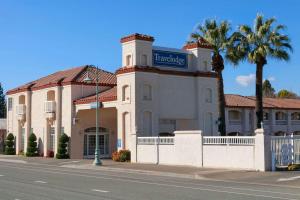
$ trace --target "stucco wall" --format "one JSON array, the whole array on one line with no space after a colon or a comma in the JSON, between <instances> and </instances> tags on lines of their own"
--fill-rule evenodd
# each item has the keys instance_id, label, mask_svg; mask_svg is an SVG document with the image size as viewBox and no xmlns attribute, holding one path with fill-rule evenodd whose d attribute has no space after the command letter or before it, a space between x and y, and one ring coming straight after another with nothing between
<instances>
[{"instance_id":1,"label":"stucco wall","mask_svg":"<svg viewBox=\"0 0 300 200\"><path fill-rule=\"evenodd\" d=\"M95 122L96 124L95 118L96 112L95 114L95 109L92 109L88 110L81 110L76 114L77 121L73 126L71 138L71 158L83 159L83 151L84 143L83 145L84 137L84 130L88 128L95 127ZM105 109L100 109L99 114L100 121L99 122L99 126L105 128L109 130L110 138L109 136L110 148L110 154L117 149L117 112L115 108L103 108Z\"/></svg>"}]
</instances>

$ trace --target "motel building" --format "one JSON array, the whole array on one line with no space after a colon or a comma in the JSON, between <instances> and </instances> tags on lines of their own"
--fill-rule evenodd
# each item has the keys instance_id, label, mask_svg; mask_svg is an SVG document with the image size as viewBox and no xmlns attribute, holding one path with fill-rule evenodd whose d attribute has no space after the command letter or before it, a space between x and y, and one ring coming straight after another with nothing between
<instances>
[{"instance_id":1,"label":"motel building","mask_svg":"<svg viewBox=\"0 0 300 200\"><path fill-rule=\"evenodd\" d=\"M69 150L71 158L94 158L96 140L95 115L96 101L100 102L99 136L100 154L102 158L111 157L112 152L121 149L128 149L132 151L136 148L137 137L148 136L168 135L181 130L202 130L203 135L209 136L218 135L217 124L218 115L216 74L211 70L211 46L204 41L189 44L180 49L153 46L154 38L148 35L134 34L121 38L122 52L122 66L114 73L108 72L88 65L60 71L18 87L7 92L8 109L7 122L7 132L16 135L16 153L25 152L27 148L27 138L32 131L37 137L39 153L47 157L52 150L56 154L60 135L65 132L70 138ZM254 99L237 95L227 95L226 100L228 105L226 109L227 121L227 132L248 135L254 135ZM296 100L286 105L273 103L269 108L265 125L272 135L274 131L300 131L300 102ZM96 74L99 75L100 94L98 100L95 95L96 79ZM92 83L85 83L86 78L92 79Z\"/></svg>"}]
</instances>

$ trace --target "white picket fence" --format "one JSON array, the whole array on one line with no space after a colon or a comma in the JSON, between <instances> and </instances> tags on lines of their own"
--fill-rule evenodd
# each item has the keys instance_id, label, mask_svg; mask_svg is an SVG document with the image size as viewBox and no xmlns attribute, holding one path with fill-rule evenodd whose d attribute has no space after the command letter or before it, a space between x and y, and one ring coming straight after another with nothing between
<instances>
[{"instance_id":1,"label":"white picket fence","mask_svg":"<svg viewBox=\"0 0 300 200\"><path fill-rule=\"evenodd\" d=\"M272 156L273 166L286 166L289 164L300 164L300 136L296 136L290 135L288 136L273 136L271 139L271 148Z\"/></svg>"},{"instance_id":2,"label":"white picket fence","mask_svg":"<svg viewBox=\"0 0 300 200\"><path fill-rule=\"evenodd\" d=\"M174 137L138 137L137 140L137 144L140 145L154 145L158 144L163 145L174 145Z\"/></svg>"}]
</instances>

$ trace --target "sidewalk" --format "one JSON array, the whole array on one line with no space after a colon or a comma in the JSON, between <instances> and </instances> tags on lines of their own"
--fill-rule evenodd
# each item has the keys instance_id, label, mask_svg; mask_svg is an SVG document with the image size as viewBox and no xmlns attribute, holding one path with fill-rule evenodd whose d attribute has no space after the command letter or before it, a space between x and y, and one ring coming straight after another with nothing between
<instances>
[{"instance_id":1,"label":"sidewalk","mask_svg":"<svg viewBox=\"0 0 300 200\"><path fill-rule=\"evenodd\" d=\"M186 178L197 178L195 179L213 178L223 176L227 174L227 178L237 178L232 174L238 174L248 172L247 174L255 174L259 172L240 170L219 169L207 168L202 168L183 166L158 165L154 164L145 164L125 162L115 162L109 159L102 159L102 166L93 166L93 160L83 159L60 159L37 157L12 156L0 155L0 161L5 162L23 163L34 164L43 164L55 166L60 167L78 169L99 170L112 171L130 173L134 173L150 175L166 176Z\"/></svg>"}]
</instances>

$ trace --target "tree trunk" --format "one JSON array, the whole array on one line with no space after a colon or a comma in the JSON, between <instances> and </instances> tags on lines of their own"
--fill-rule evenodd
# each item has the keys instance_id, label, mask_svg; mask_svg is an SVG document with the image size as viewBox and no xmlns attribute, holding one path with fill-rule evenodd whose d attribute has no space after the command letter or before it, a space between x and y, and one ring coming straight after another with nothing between
<instances>
[{"instance_id":1,"label":"tree trunk","mask_svg":"<svg viewBox=\"0 0 300 200\"><path fill-rule=\"evenodd\" d=\"M217 74L217 83L218 95L218 99L219 117L219 126L218 128L221 135L222 136L226 136L226 130L225 113L225 104L224 87L223 80L222 71L218 71Z\"/></svg>"},{"instance_id":2,"label":"tree trunk","mask_svg":"<svg viewBox=\"0 0 300 200\"><path fill-rule=\"evenodd\" d=\"M226 136L226 131L225 112L225 103L224 88L222 72L224 69L224 61L221 55L219 54L214 54L212 57L212 66L214 71L217 72L217 81L218 99L218 108L219 112L218 125L218 129L221 135L222 136Z\"/></svg>"},{"instance_id":3,"label":"tree trunk","mask_svg":"<svg viewBox=\"0 0 300 200\"><path fill-rule=\"evenodd\" d=\"M261 125L261 124L263 121L263 97L262 93L263 77L263 68L264 64L261 62L259 63L257 63L256 70L256 105L255 109L256 111L257 123L256 127L258 128L262 128Z\"/></svg>"}]
</instances>

